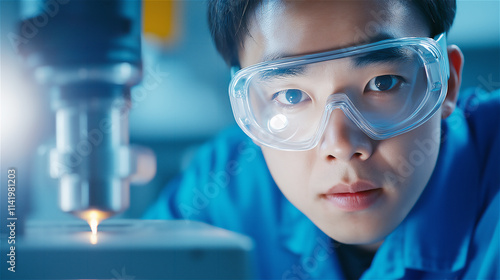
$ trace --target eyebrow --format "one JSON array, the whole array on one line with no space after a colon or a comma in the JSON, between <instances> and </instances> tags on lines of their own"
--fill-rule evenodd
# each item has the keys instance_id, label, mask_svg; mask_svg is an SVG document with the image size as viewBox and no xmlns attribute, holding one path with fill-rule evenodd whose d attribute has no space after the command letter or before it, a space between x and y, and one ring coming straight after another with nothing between
<instances>
[{"instance_id":1,"label":"eyebrow","mask_svg":"<svg viewBox=\"0 0 500 280\"><path fill-rule=\"evenodd\" d=\"M283 78L293 77L301 75L306 71L307 65L299 65L301 66L281 67L277 69L272 69L263 71L260 75L261 79L265 81L267 80Z\"/></svg>"},{"instance_id":2,"label":"eyebrow","mask_svg":"<svg viewBox=\"0 0 500 280\"><path fill-rule=\"evenodd\" d=\"M411 55L408 50L401 47L395 47L391 48L374 51L364 55L358 56L354 58L354 67L361 67L372 64L384 63L397 62L404 62L411 61Z\"/></svg>"}]
</instances>

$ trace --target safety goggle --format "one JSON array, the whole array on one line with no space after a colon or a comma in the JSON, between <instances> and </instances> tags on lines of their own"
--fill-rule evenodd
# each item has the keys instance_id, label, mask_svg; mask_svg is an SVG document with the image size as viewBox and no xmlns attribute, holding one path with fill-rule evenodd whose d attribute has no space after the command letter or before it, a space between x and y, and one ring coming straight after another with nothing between
<instances>
[{"instance_id":1,"label":"safety goggle","mask_svg":"<svg viewBox=\"0 0 500 280\"><path fill-rule=\"evenodd\" d=\"M279 150L307 150L316 146L321 138L330 119L333 110L339 109L368 136L375 140L382 140L402 134L416 128L427 121L440 107L446 95L449 72L446 38L444 33L433 38L402 38L385 40L369 44L302 56L258 63L234 73L229 88L229 93L232 109L237 123L248 136L262 144Z\"/></svg>"}]
</instances>

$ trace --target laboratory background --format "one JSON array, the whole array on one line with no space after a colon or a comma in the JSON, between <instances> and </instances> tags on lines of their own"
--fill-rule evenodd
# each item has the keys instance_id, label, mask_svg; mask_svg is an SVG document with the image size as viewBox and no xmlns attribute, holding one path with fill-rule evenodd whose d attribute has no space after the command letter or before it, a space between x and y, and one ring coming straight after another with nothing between
<instances>
[{"instance_id":1,"label":"laboratory background","mask_svg":"<svg viewBox=\"0 0 500 280\"><path fill-rule=\"evenodd\" d=\"M144 176L143 180L131 181L129 203L125 210L109 220L139 219L169 181L189 164L198 147L225 128L235 125L228 97L228 86L230 79L230 71L216 51L209 33L207 23L207 2L194 0L164 1L143 0L140 24L142 67L142 80L131 87L131 106L127 122L130 145L145 150L144 157L136 161ZM16 215L24 221L35 221L47 223L79 220L75 216L61 210L58 178L51 173L50 162L52 151L56 146L56 116L53 101L44 87L39 86L26 69L26 63L18 49L19 42L11 35L17 32L23 14L29 13L20 1L0 0L0 88L1 122L0 131L1 183L0 208L2 227L7 214L7 169L15 167L17 172ZM500 88L500 0L458 0L458 12L447 43L459 45L465 57L462 89L474 87L490 91ZM41 25L31 32L44 32ZM66 1L55 1L62 9ZM90 16L88 24L94 26L101 23L91 22ZM54 53L66 51L54 49ZM121 133L128 133L125 127Z\"/></svg>"}]
</instances>

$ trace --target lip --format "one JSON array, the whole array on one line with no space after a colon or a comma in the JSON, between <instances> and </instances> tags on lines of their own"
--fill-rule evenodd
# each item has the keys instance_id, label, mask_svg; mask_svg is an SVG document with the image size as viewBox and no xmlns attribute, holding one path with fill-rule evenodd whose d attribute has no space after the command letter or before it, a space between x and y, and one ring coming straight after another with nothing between
<instances>
[{"instance_id":1,"label":"lip","mask_svg":"<svg viewBox=\"0 0 500 280\"><path fill-rule=\"evenodd\" d=\"M328 190L328 192L322 195L327 201L331 203L338 208L344 211L350 212L363 210L369 207L375 203L382 193L382 189L377 187L371 183L366 181L358 181L349 185L347 184L339 184L335 186Z\"/></svg>"}]
</instances>

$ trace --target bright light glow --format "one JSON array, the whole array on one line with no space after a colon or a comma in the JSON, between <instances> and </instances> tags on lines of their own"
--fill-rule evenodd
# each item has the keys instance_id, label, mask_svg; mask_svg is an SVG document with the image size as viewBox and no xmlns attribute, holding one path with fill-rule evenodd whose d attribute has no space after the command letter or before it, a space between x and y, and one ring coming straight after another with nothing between
<instances>
[{"instance_id":1,"label":"bright light glow","mask_svg":"<svg viewBox=\"0 0 500 280\"><path fill-rule=\"evenodd\" d=\"M94 217L89 220L88 221L89 224L92 232L90 238L90 243L94 245L97 244L97 228L99 223L98 219ZM94 216L96 216L95 214Z\"/></svg>"},{"instance_id":2,"label":"bright light glow","mask_svg":"<svg viewBox=\"0 0 500 280\"><path fill-rule=\"evenodd\" d=\"M45 127L48 122L42 121L49 117L43 109L43 98L47 99L48 95L37 90L31 81L22 70L22 66L17 55L9 52L10 48L5 45L5 54L2 48L1 61L1 66L3 70L0 75L0 93L2 106L0 106L0 122L2 126L0 130L1 141L10 149L2 149L2 160L11 161L19 158L23 158L33 155L29 154L33 146L40 145L40 141L37 136Z\"/></svg>"},{"instance_id":3,"label":"bright light glow","mask_svg":"<svg viewBox=\"0 0 500 280\"><path fill-rule=\"evenodd\" d=\"M97 229L100 222L109 216L109 213L97 210L89 210L80 214L80 218L81 217L87 221L91 229L90 242L92 244L97 244Z\"/></svg>"},{"instance_id":4,"label":"bright light glow","mask_svg":"<svg viewBox=\"0 0 500 280\"><path fill-rule=\"evenodd\" d=\"M282 114L277 114L270 119L269 124L271 129L274 130L281 130L285 128L288 125L288 121L286 116Z\"/></svg>"},{"instance_id":5,"label":"bright light glow","mask_svg":"<svg viewBox=\"0 0 500 280\"><path fill-rule=\"evenodd\" d=\"M91 230L93 235L96 235L97 233L98 222L97 219L93 219L89 221L89 226L90 224Z\"/></svg>"},{"instance_id":6,"label":"bright light glow","mask_svg":"<svg viewBox=\"0 0 500 280\"><path fill-rule=\"evenodd\" d=\"M97 236L97 232L96 234L92 233L91 232L90 239L90 243L94 245L97 244L98 240Z\"/></svg>"}]
</instances>

